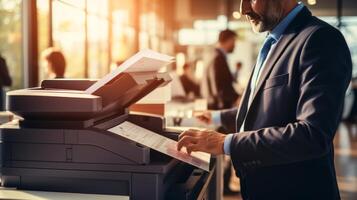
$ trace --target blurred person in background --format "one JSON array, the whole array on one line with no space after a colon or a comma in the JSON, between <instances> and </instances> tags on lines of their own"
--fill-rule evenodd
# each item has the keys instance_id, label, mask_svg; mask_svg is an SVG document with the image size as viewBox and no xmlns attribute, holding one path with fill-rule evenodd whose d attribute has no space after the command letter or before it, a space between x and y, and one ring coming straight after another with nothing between
<instances>
[{"instance_id":1,"label":"blurred person in background","mask_svg":"<svg viewBox=\"0 0 357 200\"><path fill-rule=\"evenodd\" d=\"M227 54L232 53L235 48L235 42L237 37L236 33L230 30L224 30L219 33L218 41L218 45L215 51L214 57L210 63L207 67L202 81L201 89L201 93L203 97L207 99L208 103L208 108L212 110L226 109L231 108L235 105L239 96L235 90L233 85L235 81L233 76L230 70L227 60Z\"/></svg>"},{"instance_id":2,"label":"blurred person in background","mask_svg":"<svg viewBox=\"0 0 357 200\"><path fill-rule=\"evenodd\" d=\"M58 49L52 47L47 49L42 52L42 55L45 61L45 65L46 65L48 70L48 74L50 78L64 78L65 76L66 65L66 61L64 56L62 52Z\"/></svg>"},{"instance_id":3,"label":"blurred person in background","mask_svg":"<svg viewBox=\"0 0 357 200\"><path fill-rule=\"evenodd\" d=\"M8 87L12 85L12 80L9 74L8 67L5 59L0 55L0 107L1 111L3 111L5 110L4 99L4 86Z\"/></svg>"},{"instance_id":4,"label":"blurred person in background","mask_svg":"<svg viewBox=\"0 0 357 200\"><path fill-rule=\"evenodd\" d=\"M189 63L185 63L183 67L183 73L180 77L180 82L181 80L182 85L187 96L192 97L190 98L200 97L200 88L198 84L195 80L192 69L191 65Z\"/></svg>"}]
</instances>

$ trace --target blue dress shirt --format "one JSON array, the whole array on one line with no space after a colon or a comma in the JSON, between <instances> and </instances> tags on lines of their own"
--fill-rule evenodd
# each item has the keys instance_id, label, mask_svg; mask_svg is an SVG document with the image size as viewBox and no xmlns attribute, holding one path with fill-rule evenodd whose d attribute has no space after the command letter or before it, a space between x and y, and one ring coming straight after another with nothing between
<instances>
[{"instance_id":1,"label":"blue dress shirt","mask_svg":"<svg viewBox=\"0 0 357 200\"><path fill-rule=\"evenodd\" d=\"M300 1L297 6L277 25L269 35L271 37L275 39L275 41L279 41L280 38L286 29L304 7L304 4ZM224 152L226 155L230 155L230 149L231 143L233 136L233 134L229 134L225 137L224 144ZM216 124L218 120L221 120L220 117L220 113L212 113L212 117L215 124ZM251 91L254 91L256 85L254 83L257 81L251 81ZM263 65L259 71L261 72L264 67L265 63L263 63ZM260 72L256 78L257 80L260 76ZM243 129L242 127L241 131L244 131L244 128ZM271 47L274 48L275 44ZM249 99L250 103L251 99ZM219 121L220 123L221 125L221 121ZM244 122L243 124L243 128L244 126Z\"/></svg>"}]
</instances>

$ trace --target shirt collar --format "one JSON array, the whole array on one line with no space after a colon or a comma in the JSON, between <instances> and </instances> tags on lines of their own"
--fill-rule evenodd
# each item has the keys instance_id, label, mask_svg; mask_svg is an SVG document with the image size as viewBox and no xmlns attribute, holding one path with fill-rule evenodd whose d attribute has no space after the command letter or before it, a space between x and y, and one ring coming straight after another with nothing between
<instances>
[{"instance_id":1,"label":"shirt collar","mask_svg":"<svg viewBox=\"0 0 357 200\"><path fill-rule=\"evenodd\" d=\"M290 12L281 22L277 25L269 35L277 41L279 40L281 36L289 25L295 18L304 7L305 7L303 3L301 2L299 2L297 6L291 11Z\"/></svg>"}]
</instances>

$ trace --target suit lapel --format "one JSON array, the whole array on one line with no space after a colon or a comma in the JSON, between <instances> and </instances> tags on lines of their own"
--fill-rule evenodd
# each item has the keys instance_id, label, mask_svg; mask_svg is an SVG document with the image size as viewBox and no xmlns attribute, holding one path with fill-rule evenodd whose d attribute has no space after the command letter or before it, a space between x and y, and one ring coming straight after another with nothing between
<instances>
[{"instance_id":1,"label":"suit lapel","mask_svg":"<svg viewBox=\"0 0 357 200\"><path fill-rule=\"evenodd\" d=\"M238 110L236 118L236 123L237 121L236 128L237 130L235 131L239 131L240 128L245 118L247 111L249 100L251 90L250 89L250 84L253 74L255 67L256 66L254 66L249 79L247 87L244 91L243 95L242 96L241 102L239 107Z\"/></svg>"},{"instance_id":2,"label":"suit lapel","mask_svg":"<svg viewBox=\"0 0 357 200\"><path fill-rule=\"evenodd\" d=\"M250 99L250 104L249 102L250 92L251 94L250 86L253 72L255 67L254 67L252 72L246 89L242 97L242 101L239 108L236 119L237 123L237 129L241 129L240 128L242 124L249 112L251 107L253 104L255 100L257 95L261 89L265 80L267 79L275 64L288 45L291 41L297 34L295 33L291 33L291 34L284 36L280 39L276 45L272 50L267 60L259 78L258 83L255 90L251 100Z\"/></svg>"},{"instance_id":3,"label":"suit lapel","mask_svg":"<svg viewBox=\"0 0 357 200\"><path fill-rule=\"evenodd\" d=\"M259 93L263 86L265 81L269 76L269 75L273 68L276 63L281 56L284 51L293 39L296 37L297 33L291 33L287 35L283 35L277 43L275 47L271 51L268 58L267 59L264 67L258 80L258 82L253 95L252 97L251 104L248 106L250 107L253 103L258 93Z\"/></svg>"},{"instance_id":4,"label":"suit lapel","mask_svg":"<svg viewBox=\"0 0 357 200\"><path fill-rule=\"evenodd\" d=\"M246 115L244 115L244 117L243 122L249 113L253 104L255 103L257 95L261 92L263 86L265 81L269 76L274 66L285 50L296 36L298 35L299 31L298 32L299 27L306 23L311 16L311 12L306 8L304 8L289 26L285 32L281 37L274 48L271 51L259 78L258 82L253 95L251 101L249 105L247 105ZM243 111L241 108L239 112ZM250 84L251 79L248 83ZM239 116L238 114L238 118L239 120Z\"/></svg>"}]
</instances>

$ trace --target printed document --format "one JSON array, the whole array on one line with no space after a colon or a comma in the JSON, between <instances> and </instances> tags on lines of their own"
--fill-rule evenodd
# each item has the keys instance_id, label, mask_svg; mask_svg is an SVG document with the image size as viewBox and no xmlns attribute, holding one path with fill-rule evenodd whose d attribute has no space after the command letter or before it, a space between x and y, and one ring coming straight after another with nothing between
<instances>
[{"instance_id":1,"label":"printed document","mask_svg":"<svg viewBox=\"0 0 357 200\"><path fill-rule=\"evenodd\" d=\"M136 125L130 122L125 121L119 125L112 128L107 131L109 131L116 134L143 145L182 161L197 167L207 171L209 171L210 154L202 152L192 152L190 155L186 153L186 149L183 147L181 151L177 151L177 142L173 140L146 129Z\"/></svg>"}]
</instances>

